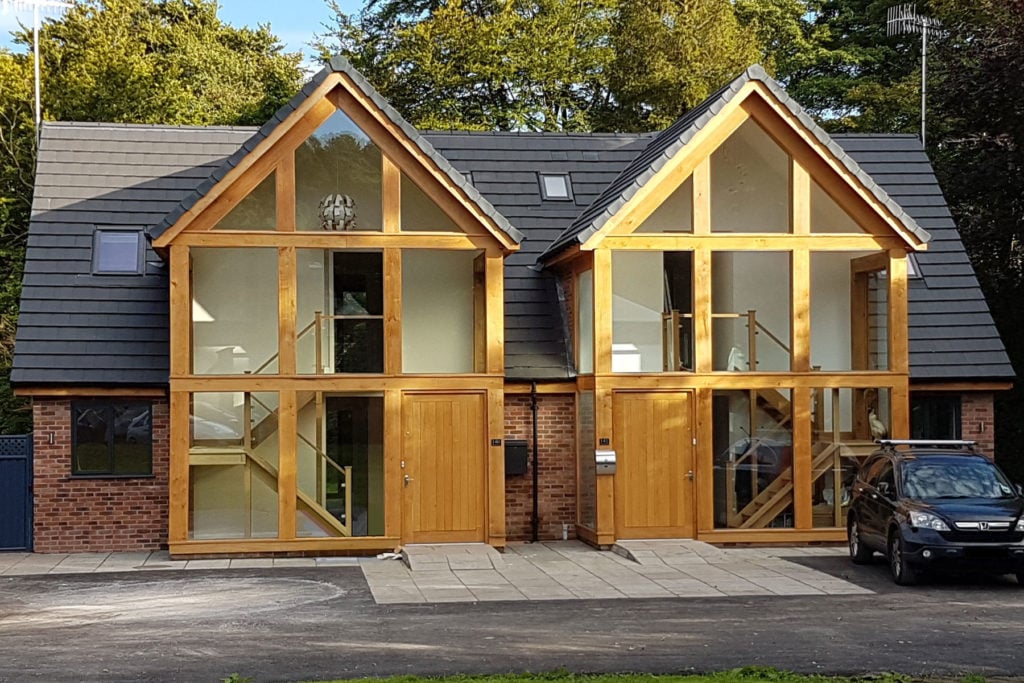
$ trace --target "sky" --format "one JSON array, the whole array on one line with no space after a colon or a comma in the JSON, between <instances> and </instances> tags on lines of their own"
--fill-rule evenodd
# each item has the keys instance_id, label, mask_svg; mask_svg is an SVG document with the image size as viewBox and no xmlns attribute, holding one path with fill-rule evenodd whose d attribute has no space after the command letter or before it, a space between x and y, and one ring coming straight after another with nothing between
<instances>
[{"instance_id":1,"label":"sky","mask_svg":"<svg viewBox=\"0 0 1024 683\"><path fill-rule=\"evenodd\" d=\"M220 19L235 26L253 26L263 23L269 23L273 32L280 38L290 52L301 51L308 56L311 50L308 45L314 34L323 31L322 25L330 18L330 11L323 0L220 0ZM0 46L12 47L10 40L10 31L15 30L19 20L24 24L31 26L32 11L5 11L6 5L0 0ZM363 5L362 0L338 0L343 11L355 12Z\"/></svg>"}]
</instances>

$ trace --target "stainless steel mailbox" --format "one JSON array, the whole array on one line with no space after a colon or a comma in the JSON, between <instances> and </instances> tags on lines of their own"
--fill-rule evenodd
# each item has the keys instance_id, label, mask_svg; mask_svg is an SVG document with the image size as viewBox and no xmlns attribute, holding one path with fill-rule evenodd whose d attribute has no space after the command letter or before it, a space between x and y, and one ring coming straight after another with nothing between
<instances>
[{"instance_id":1,"label":"stainless steel mailbox","mask_svg":"<svg viewBox=\"0 0 1024 683\"><path fill-rule=\"evenodd\" d=\"M616 474L616 469L617 455L615 450L595 450L596 474Z\"/></svg>"}]
</instances>

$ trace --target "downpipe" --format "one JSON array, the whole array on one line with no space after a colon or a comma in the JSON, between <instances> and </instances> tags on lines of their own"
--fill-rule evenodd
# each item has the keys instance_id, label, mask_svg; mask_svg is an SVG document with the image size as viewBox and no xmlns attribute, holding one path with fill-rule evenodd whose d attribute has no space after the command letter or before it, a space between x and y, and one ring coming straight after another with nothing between
<instances>
[{"instance_id":1,"label":"downpipe","mask_svg":"<svg viewBox=\"0 0 1024 683\"><path fill-rule=\"evenodd\" d=\"M539 473L538 450L538 403L537 384L534 380L531 385L532 439L533 458L532 463L532 505L531 528L531 541L535 543L539 541Z\"/></svg>"}]
</instances>

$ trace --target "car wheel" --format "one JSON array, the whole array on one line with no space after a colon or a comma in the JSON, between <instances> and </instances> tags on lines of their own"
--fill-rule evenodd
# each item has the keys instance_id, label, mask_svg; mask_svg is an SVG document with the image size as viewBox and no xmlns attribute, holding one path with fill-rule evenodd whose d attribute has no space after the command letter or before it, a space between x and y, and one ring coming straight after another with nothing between
<instances>
[{"instance_id":1,"label":"car wheel","mask_svg":"<svg viewBox=\"0 0 1024 683\"><path fill-rule=\"evenodd\" d=\"M893 530L890 534L888 546L888 560L891 574L894 581L897 585L908 586L916 584L918 579L917 571L907 562L903 538L897 531Z\"/></svg>"},{"instance_id":2,"label":"car wheel","mask_svg":"<svg viewBox=\"0 0 1024 683\"><path fill-rule=\"evenodd\" d=\"M866 564L870 562L874 553L863 544L863 540L861 536L859 524L856 518L852 517L849 522L848 527L848 543L850 559L855 564Z\"/></svg>"}]
</instances>

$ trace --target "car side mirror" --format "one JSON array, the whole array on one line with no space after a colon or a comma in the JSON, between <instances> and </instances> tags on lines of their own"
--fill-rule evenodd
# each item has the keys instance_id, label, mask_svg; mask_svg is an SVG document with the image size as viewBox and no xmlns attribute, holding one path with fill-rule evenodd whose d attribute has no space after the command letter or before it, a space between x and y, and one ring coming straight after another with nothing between
<instances>
[{"instance_id":1,"label":"car side mirror","mask_svg":"<svg viewBox=\"0 0 1024 683\"><path fill-rule=\"evenodd\" d=\"M1024 486L1021 485L1023 484L1018 483L1014 484L1014 488L1018 496L1024 497Z\"/></svg>"},{"instance_id":2,"label":"car side mirror","mask_svg":"<svg viewBox=\"0 0 1024 683\"><path fill-rule=\"evenodd\" d=\"M877 485L878 492L887 498L891 496L891 488L889 482L879 482Z\"/></svg>"}]
</instances>

